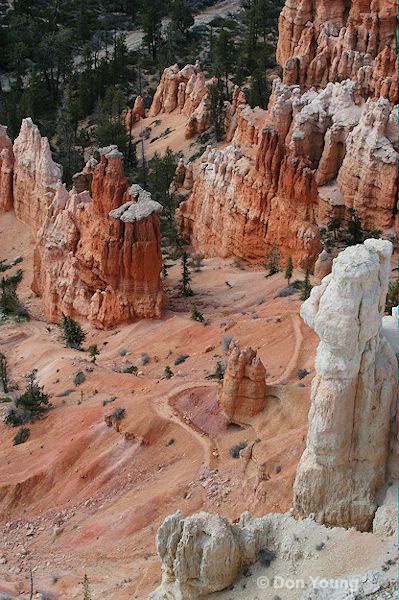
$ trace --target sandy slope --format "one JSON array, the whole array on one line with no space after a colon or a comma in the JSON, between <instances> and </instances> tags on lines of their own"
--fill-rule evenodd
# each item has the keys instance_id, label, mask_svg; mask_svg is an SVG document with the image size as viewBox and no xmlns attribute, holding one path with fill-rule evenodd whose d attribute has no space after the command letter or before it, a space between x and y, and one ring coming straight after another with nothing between
<instances>
[{"instance_id":1,"label":"sandy slope","mask_svg":"<svg viewBox=\"0 0 399 600\"><path fill-rule=\"evenodd\" d=\"M1 256L8 259L23 254L25 275L20 294L34 317L29 323L0 325L0 345L10 364L10 378L23 387L25 374L36 367L41 382L51 395L54 407L45 419L31 426L31 438L24 446L12 447L13 431L0 424L0 553L9 561L0 567L0 590L27 591L29 565L34 569L35 588L51 590L63 599L79 598L79 584L86 571L96 598L145 598L160 578L159 564L155 555L154 536L163 517L180 507L186 514L201 509L220 512L234 519L249 508L256 514L289 509L295 467L304 446L311 374L300 382L296 373L300 367L312 371L316 339L298 318L298 298L273 299L284 284L281 274L267 279L262 271L244 270L219 259L207 260L202 271L193 275L194 298L180 299L177 289L181 266L172 267L168 281L168 307L162 321L139 321L104 333L85 326L87 333L86 346L96 342L102 351L92 371L87 354L64 348L57 326L48 326L41 317L40 302L30 291L32 246L26 229L9 214L0 218ZM228 336L257 348L268 370L270 397L266 411L245 429L227 428L216 404L217 384L205 378L225 356L220 341ZM236 443L246 440L250 443L259 438L248 466L230 457L229 450ZM125 406L127 414L119 433L105 425L103 415L115 406ZM255 494L256 464L267 460L271 475L265 494ZM210 322L206 328L188 318L193 301ZM138 377L116 371L133 362L142 370ZM77 388L73 382L74 375L82 369L87 380ZM161 379L166 364L170 365L175 375L170 381ZM146 352L152 358L147 366L140 366L141 352ZM190 356L180 367L173 364L181 353ZM116 397L114 402L103 408L103 401ZM29 524L33 524L33 535L29 535ZM70 390L63 398L57 395Z\"/></svg>"}]
</instances>

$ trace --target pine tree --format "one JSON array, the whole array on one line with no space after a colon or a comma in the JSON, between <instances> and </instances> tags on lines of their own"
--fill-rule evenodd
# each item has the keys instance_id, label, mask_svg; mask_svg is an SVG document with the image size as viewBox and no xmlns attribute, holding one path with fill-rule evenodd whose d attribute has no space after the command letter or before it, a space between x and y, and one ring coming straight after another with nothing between
<instances>
[{"instance_id":1,"label":"pine tree","mask_svg":"<svg viewBox=\"0 0 399 600\"><path fill-rule=\"evenodd\" d=\"M225 99L220 81L210 86L209 91L210 113L211 117L211 121L214 128L216 139L217 141L221 141L225 134L224 124L225 116L225 106L224 101Z\"/></svg>"},{"instance_id":2,"label":"pine tree","mask_svg":"<svg viewBox=\"0 0 399 600\"><path fill-rule=\"evenodd\" d=\"M191 314L191 320L193 320L199 322L204 322L204 317L202 313L198 310L195 304L192 305Z\"/></svg>"},{"instance_id":3,"label":"pine tree","mask_svg":"<svg viewBox=\"0 0 399 600\"><path fill-rule=\"evenodd\" d=\"M268 271L268 276L274 275L280 271L279 265L281 257L280 253L277 246L273 245L272 249L268 253L266 257L266 267Z\"/></svg>"},{"instance_id":4,"label":"pine tree","mask_svg":"<svg viewBox=\"0 0 399 600\"><path fill-rule=\"evenodd\" d=\"M312 288L312 286L310 282L310 263L309 259L306 260L305 271L305 278L302 284L300 296L300 298L303 302L309 298Z\"/></svg>"},{"instance_id":5,"label":"pine tree","mask_svg":"<svg viewBox=\"0 0 399 600\"><path fill-rule=\"evenodd\" d=\"M89 587L89 580L87 574L85 574L84 577L82 584L83 588L83 600L91 600L91 595Z\"/></svg>"},{"instance_id":6,"label":"pine tree","mask_svg":"<svg viewBox=\"0 0 399 600\"><path fill-rule=\"evenodd\" d=\"M22 409L29 417L29 420L33 420L38 417L43 413L48 410L49 404L49 396L43 392L43 388L38 385L36 378L37 370L34 370L27 375L27 386L25 392L15 401L15 405L18 409Z\"/></svg>"},{"instance_id":7,"label":"pine tree","mask_svg":"<svg viewBox=\"0 0 399 600\"><path fill-rule=\"evenodd\" d=\"M181 281L182 287L182 291L184 296L192 296L193 292L190 286L191 278L188 263L188 255L186 251L184 251L182 257L182 277Z\"/></svg>"},{"instance_id":8,"label":"pine tree","mask_svg":"<svg viewBox=\"0 0 399 600\"><path fill-rule=\"evenodd\" d=\"M349 210L350 216L350 220L348 224L348 232L350 236L351 240L351 245L355 245L363 242L363 238L364 232L363 232L360 218L357 216L356 212L353 208Z\"/></svg>"},{"instance_id":9,"label":"pine tree","mask_svg":"<svg viewBox=\"0 0 399 600\"><path fill-rule=\"evenodd\" d=\"M88 351L91 358L91 362L94 364L96 363L96 359L99 354L100 354L100 350L99 350L97 345L95 344L89 347Z\"/></svg>"},{"instance_id":10,"label":"pine tree","mask_svg":"<svg viewBox=\"0 0 399 600\"><path fill-rule=\"evenodd\" d=\"M291 277L292 279L293 270L293 266L292 257L290 256L288 256L286 263L285 272L284 276L287 281L288 285L290 285Z\"/></svg>"},{"instance_id":11,"label":"pine tree","mask_svg":"<svg viewBox=\"0 0 399 600\"><path fill-rule=\"evenodd\" d=\"M79 324L72 318L63 314L62 317L62 321L60 325L63 331L63 336L64 340L69 347L74 348L81 349L81 346L86 336L83 330Z\"/></svg>"}]
</instances>

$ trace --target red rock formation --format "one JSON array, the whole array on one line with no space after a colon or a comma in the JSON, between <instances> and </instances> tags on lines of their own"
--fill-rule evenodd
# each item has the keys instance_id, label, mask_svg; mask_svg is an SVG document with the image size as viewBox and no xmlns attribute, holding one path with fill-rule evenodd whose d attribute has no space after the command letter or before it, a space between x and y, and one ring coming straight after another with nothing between
<instances>
[{"instance_id":1,"label":"red rock formation","mask_svg":"<svg viewBox=\"0 0 399 600\"><path fill-rule=\"evenodd\" d=\"M198 62L194 65L189 64L180 70L177 64L165 69L153 99L149 112L149 117L154 117L161 113L170 113L177 109L181 112L180 113L188 118L185 130L185 136L188 140L197 134L202 133L210 127L210 109L208 97L209 87L217 81L215 77L207 82Z\"/></svg>"},{"instance_id":2,"label":"red rock formation","mask_svg":"<svg viewBox=\"0 0 399 600\"><path fill-rule=\"evenodd\" d=\"M39 235L35 255L33 290L43 297L46 318L52 322L58 322L62 314L86 317L98 327L105 328L136 317L151 318L160 316L163 300L163 295L160 274L162 266L159 217L160 205L152 200L150 194L135 185L128 188L121 161L122 155L112 146L101 151L101 162L94 170L92 186L92 199L86 191L78 193L74 188L69 194L59 182L55 197Z\"/></svg>"},{"instance_id":3,"label":"red rock formation","mask_svg":"<svg viewBox=\"0 0 399 600\"><path fill-rule=\"evenodd\" d=\"M384 96L395 103L398 99L396 43L396 28L397 6L396 0L306 0L287 0L280 17L277 58L284 71L284 80L288 85L297 84L308 88L313 86L324 87L329 81L334 82L338 80L351 79L358 82L365 96Z\"/></svg>"},{"instance_id":4,"label":"red rock formation","mask_svg":"<svg viewBox=\"0 0 399 600\"><path fill-rule=\"evenodd\" d=\"M13 202L12 183L14 158L12 148L12 143L7 134L7 128L0 125L0 213L9 211L12 208Z\"/></svg>"},{"instance_id":5,"label":"red rock formation","mask_svg":"<svg viewBox=\"0 0 399 600\"><path fill-rule=\"evenodd\" d=\"M14 208L17 218L30 225L34 237L46 218L47 211L53 200L57 186L61 182L62 174L62 168L57 164L53 160L49 144L47 138L42 138L38 129L31 119L23 119L20 132L14 143L13 149L15 160L14 166L13 185Z\"/></svg>"},{"instance_id":6,"label":"red rock formation","mask_svg":"<svg viewBox=\"0 0 399 600\"><path fill-rule=\"evenodd\" d=\"M247 348L241 351L236 345L230 348L227 366L224 377L222 386L219 393L219 403L229 422L238 424L246 422L265 408L266 396L266 384L265 380L266 374L265 367L256 353L252 348Z\"/></svg>"},{"instance_id":7,"label":"red rock formation","mask_svg":"<svg viewBox=\"0 0 399 600\"><path fill-rule=\"evenodd\" d=\"M231 146L219 151L207 151L203 157L203 167L195 182L191 198L180 205L177 215L183 235L190 239L195 249L207 256L237 257L260 264L273 246L277 245L283 257L290 255L297 264L303 265L308 256L315 260L321 250L317 224L327 225L330 219L336 217L347 219L349 209L355 207L366 229L389 229L393 225L397 183L396 122L387 99L365 104L356 82L329 83L321 92L311 91L302 94L297 86L287 86L275 79L268 112L241 105L234 115L236 126Z\"/></svg>"},{"instance_id":8,"label":"red rock formation","mask_svg":"<svg viewBox=\"0 0 399 600\"><path fill-rule=\"evenodd\" d=\"M127 109L124 116L125 124L127 130L131 130L134 124L138 122L145 117L145 112L144 101L141 95L136 97L133 107Z\"/></svg>"}]
</instances>

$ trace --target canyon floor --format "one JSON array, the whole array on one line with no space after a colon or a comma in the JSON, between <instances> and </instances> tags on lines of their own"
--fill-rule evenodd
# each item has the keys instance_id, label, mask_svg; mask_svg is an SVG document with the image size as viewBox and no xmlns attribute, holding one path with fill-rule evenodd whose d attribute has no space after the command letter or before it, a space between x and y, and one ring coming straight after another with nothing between
<instances>
[{"instance_id":1,"label":"canyon floor","mask_svg":"<svg viewBox=\"0 0 399 600\"><path fill-rule=\"evenodd\" d=\"M20 446L11 445L15 431L1 424L0 473L0 557L0 591L24 596L29 591L29 569L33 570L34 590L49 591L66 600L80 597L82 579L87 573L94 598L118 600L147 597L160 580L160 566L155 549L155 534L165 516L180 508L186 515L201 510L218 513L235 520L247 509L256 515L290 510L295 469L305 445L310 391L317 337L300 320L298 295L276 299L276 295L287 285L281 274L265 278L265 271L218 259L205 260L201 271L192 275L193 298L182 298L179 292L180 264L173 265L165 282L168 300L162 320L136 322L105 332L86 326L85 348L96 342L101 352L94 366L86 353L65 348L57 325L48 325L41 314L41 301L30 292L33 245L27 228L10 213L0 217L0 232L4 259L23 257L24 277L19 294L33 317L28 323L3 323L0 328L0 346L7 357L10 380L23 388L25 375L34 368L53 405L46 418L32 425L30 441ZM217 404L217 383L207 378L224 357L229 337L256 348L268 372L269 395L266 410L244 427L227 426ZM371 568L376 568L381 561L381 541L374 536L344 532L351 557L366 540ZM127 410L119 432L105 424L103 416L118 406ZM230 449L243 441L253 448L248 464L231 456ZM257 466L266 463L270 478L257 488ZM205 315L206 326L190 319L192 302ZM138 376L120 371L133 364L139 366ZM175 374L170 380L161 378L167 364ZM86 381L76 387L74 376L82 370ZM183 364L173 365L181 354L189 355ZM145 366L140 364L142 352L151 358ZM299 369L305 369L310 373L300 380ZM351 568L356 572L357 562L351 559ZM244 592L236 598L251 598ZM227 591L220 598L232 598ZM393 540L385 548L392 551Z\"/></svg>"}]
</instances>

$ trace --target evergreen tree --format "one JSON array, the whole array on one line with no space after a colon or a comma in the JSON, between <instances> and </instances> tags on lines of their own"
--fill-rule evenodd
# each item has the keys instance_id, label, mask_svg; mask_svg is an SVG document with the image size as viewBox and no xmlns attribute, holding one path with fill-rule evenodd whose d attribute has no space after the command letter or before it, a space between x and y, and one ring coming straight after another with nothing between
<instances>
[{"instance_id":1,"label":"evergreen tree","mask_svg":"<svg viewBox=\"0 0 399 600\"><path fill-rule=\"evenodd\" d=\"M329 231L333 232L335 241L337 238L337 232L340 228L342 223L341 219L337 218L334 218L330 220L328 224L328 231Z\"/></svg>"},{"instance_id":2,"label":"evergreen tree","mask_svg":"<svg viewBox=\"0 0 399 600\"><path fill-rule=\"evenodd\" d=\"M56 135L58 147L58 158L63 167L63 175L68 187L71 185L73 175L81 170L83 166L83 159L82 154L78 149L78 142L76 132L76 123L73 118L72 114L71 101L69 94L69 89L67 88L64 93L62 104L58 112Z\"/></svg>"},{"instance_id":3,"label":"evergreen tree","mask_svg":"<svg viewBox=\"0 0 399 600\"><path fill-rule=\"evenodd\" d=\"M211 120L215 132L216 140L221 141L225 134L224 124L225 116L225 105L224 103L225 99L221 83L219 80L218 82L210 86L209 92L209 96Z\"/></svg>"},{"instance_id":4,"label":"evergreen tree","mask_svg":"<svg viewBox=\"0 0 399 600\"><path fill-rule=\"evenodd\" d=\"M204 317L202 313L197 309L196 305L193 304L191 310L191 320L193 320L199 322L204 322Z\"/></svg>"},{"instance_id":5,"label":"evergreen tree","mask_svg":"<svg viewBox=\"0 0 399 600\"><path fill-rule=\"evenodd\" d=\"M363 239L364 233L362 229L361 221L356 212L352 207L349 211L350 215L350 219L348 225L348 232L350 236L350 245L354 245L362 243Z\"/></svg>"},{"instance_id":6,"label":"evergreen tree","mask_svg":"<svg viewBox=\"0 0 399 600\"><path fill-rule=\"evenodd\" d=\"M91 358L91 361L94 365L96 362L97 357L100 353L100 350L99 350L97 345L95 344L89 347L88 351Z\"/></svg>"},{"instance_id":7,"label":"evergreen tree","mask_svg":"<svg viewBox=\"0 0 399 600\"><path fill-rule=\"evenodd\" d=\"M87 575L85 573L84 578L82 583L83 589L83 599L81 600L91 600L92 597L91 596L89 585L89 580Z\"/></svg>"},{"instance_id":8,"label":"evergreen tree","mask_svg":"<svg viewBox=\"0 0 399 600\"><path fill-rule=\"evenodd\" d=\"M23 272L20 268L14 275L7 277L3 276L0 281L0 312L7 316L13 316L24 319L28 319L29 315L27 311L20 302L17 295L17 286L21 283L23 276Z\"/></svg>"},{"instance_id":9,"label":"evergreen tree","mask_svg":"<svg viewBox=\"0 0 399 600\"><path fill-rule=\"evenodd\" d=\"M268 253L266 257L266 267L268 271L268 276L274 275L280 271L279 263L280 263L281 256L277 246L273 245L272 249Z\"/></svg>"},{"instance_id":10,"label":"evergreen tree","mask_svg":"<svg viewBox=\"0 0 399 600\"><path fill-rule=\"evenodd\" d=\"M172 24L180 33L186 35L188 30L194 23L194 17L191 8L190 4L185 0L172 0L170 8L170 16Z\"/></svg>"},{"instance_id":11,"label":"evergreen tree","mask_svg":"<svg viewBox=\"0 0 399 600\"><path fill-rule=\"evenodd\" d=\"M188 255L186 251L184 251L182 257L182 277L181 281L182 287L182 291L184 296L192 296L193 292L190 286L191 278L188 263Z\"/></svg>"},{"instance_id":12,"label":"evergreen tree","mask_svg":"<svg viewBox=\"0 0 399 600\"><path fill-rule=\"evenodd\" d=\"M304 301L308 299L310 295L312 288L312 286L310 282L310 263L309 259L306 260L305 271L305 278L303 282L302 283L300 297L301 300Z\"/></svg>"},{"instance_id":13,"label":"evergreen tree","mask_svg":"<svg viewBox=\"0 0 399 600\"><path fill-rule=\"evenodd\" d=\"M174 179L177 166L180 155L174 152L168 147L162 156L156 152L152 158L148 161L148 188L151 193L153 198L160 203L164 207L166 215L171 224L174 222L175 211L177 207L177 203L175 194L171 193L171 185Z\"/></svg>"},{"instance_id":14,"label":"evergreen tree","mask_svg":"<svg viewBox=\"0 0 399 600\"><path fill-rule=\"evenodd\" d=\"M291 277L292 279L293 269L293 264L292 257L290 256L288 256L286 263L285 272L284 276L287 281L288 285L290 285Z\"/></svg>"},{"instance_id":15,"label":"evergreen tree","mask_svg":"<svg viewBox=\"0 0 399 600\"><path fill-rule=\"evenodd\" d=\"M60 325L63 331L63 337L68 347L80 349L83 342L86 336L84 332L79 323L72 318L63 314L62 317L62 321Z\"/></svg>"},{"instance_id":16,"label":"evergreen tree","mask_svg":"<svg viewBox=\"0 0 399 600\"><path fill-rule=\"evenodd\" d=\"M49 401L49 396L43 392L43 388L38 385L36 378L37 370L34 370L27 375L27 386L25 391L15 402L16 407L22 409L31 416L31 420L38 417L48 409Z\"/></svg>"}]
</instances>

